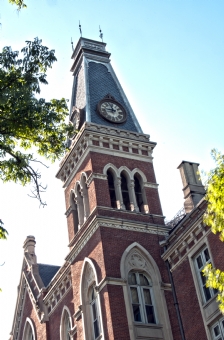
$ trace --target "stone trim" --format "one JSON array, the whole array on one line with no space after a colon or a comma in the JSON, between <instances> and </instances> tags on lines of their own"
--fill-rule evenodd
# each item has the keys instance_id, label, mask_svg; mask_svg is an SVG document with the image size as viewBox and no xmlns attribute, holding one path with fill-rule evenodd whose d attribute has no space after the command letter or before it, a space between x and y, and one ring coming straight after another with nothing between
<instances>
[{"instance_id":1,"label":"stone trim","mask_svg":"<svg viewBox=\"0 0 224 340\"><path fill-rule=\"evenodd\" d=\"M101 281L98 285L97 287L96 285L96 290L100 293L103 288L107 285L110 284L110 285L114 285L125 286L127 282L127 281L121 278L105 277L105 278L101 280Z\"/></svg>"},{"instance_id":2,"label":"stone trim","mask_svg":"<svg viewBox=\"0 0 224 340\"><path fill-rule=\"evenodd\" d=\"M25 303L26 293L26 284L23 273L22 274L21 280L19 285L20 289L18 293L17 301L14 316L12 330L10 334L12 335L12 340L17 340L19 336L21 328L21 317L23 314L24 307ZM19 314L18 312L19 310Z\"/></svg>"},{"instance_id":3,"label":"stone trim","mask_svg":"<svg viewBox=\"0 0 224 340\"><path fill-rule=\"evenodd\" d=\"M171 245L168 249L162 256L162 257L164 261L168 260L171 266L171 271L175 270L176 267L187 257L194 247L196 244L197 246L198 241L211 232L210 229L206 230L202 222L202 217L200 217L200 220L195 222L187 232L182 235L183 236L178 239L178 241Z\"/></svg>"},{"instance_id":4,"label":"stone trim","mask_svg":"<svg viewBox=\"0 0 224 340\"><path fill-rule=\"evenodd\" d=\"M38 302L38 301L35 297L33 293L32 289L27 278L25 274L23 273L26 283L26 288L29 295L31 301L33 305L35 311L40 322L41 322L42 318L41 316L42 312L40 309Z\"/></svg>"},{"instance_id":5,"label":"stone trim","mask_svg":"<svg viewBox=\"0 0 224 340\"><path fill-rule=\"evenodd\" d=\"M47 307L48 313L48 315L51 315L52 313L56 308L59 303L62 299L72 287L71 275L70 271L67 275L60 279L58 279L53 287L47 294L44 298L44 302Z\"/></svg>"},{"instance_id":6,"label":"stone trim","mask_svg":"<svg viewBox=\"0 0 224 340\"><path fill-rule=\"evenodd\" d=\"M77 322L79 319L82 315L82 306L81 304L78 308L78 309L73 316Z\"/></svg>"},{"instance_id":7,"label":"stone trim","mask_svg":"<svg viewBox=\"0 0 224 340\"><path fill-rule=\"evenodd\" d=\"M132 158L135 159L149 162L150 160L152 163L152 152L156 144L149 141L149 135L146 135L119 129L108 127L86 122L81 129L77 136L73 140L71 147L71 151L67 153L60 164L60 168L56 176L64 182L64 187L68 185L76 172L83 159L87 154L90 151L119 156L119 157L130 158L130 152Z\"/></svg>"},{"instance_id":8,"label":"stone trim","mask_svg":"<svg viewBox=\"0 0 224 340\"><path fill-rule=\"evenodd\" d=\"M98 217L93 220L80 238L67 256L65 260L71 263L73 263L73 262L85 245L99 227L106 227L123 230L129 230L153 234L166 236L168 235L168 231L167 227L163 226L146 224L147 223L138 224L140 223L134 222L135 223L123 221L122 225L120 220L114 220L108 223L108 219L102 219ZM70 244L71 245L72 241Z\"/></svg>"},{"instance_id":9,"label":"stone trim","mask_svg":"<svg viewBox=\"0 0 224 340\"><path fill-rule=\"evenodd\" d=\"M161 285L161 289L163 290L172 291L172 287L170 283L165 283L161 281L160 283Z\"/></svg>"},{"instance_id":10,"label":"stone trim","mask_svg":"<svg viewBox=\"0 0 224 340\"><path fill-rule=\"evenodd\" d=\"M95 179L107 180L107 175L102 174L98 173L91 173L89 177L88 177L86 182L87 186L90 186L91 182Z\"/></svg>"}]
</instances>

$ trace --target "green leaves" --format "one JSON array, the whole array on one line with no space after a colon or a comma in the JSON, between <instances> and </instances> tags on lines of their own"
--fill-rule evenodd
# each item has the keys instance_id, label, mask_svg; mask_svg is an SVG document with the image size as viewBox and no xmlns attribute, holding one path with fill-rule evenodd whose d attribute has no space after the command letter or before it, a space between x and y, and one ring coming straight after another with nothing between
<instances>
[{"instance_id":1,"label":"green leaves","mask_svg":"<svg viewBox=\"0 0 224 340\"><path fill-rule=\"evenodd\" d=\"M16 51L12 51L11 47L4 47L2 53L0 53L0 179L5 182L10 181L21 183L23 186L33 181L35 188L33 194L40 200L41 204L45 204L41 201L40 192L42 187L39 181L41 177L39 172L32 167L37 161L32 153L27 153L33 146L38 154L53 162L64 155L66 148L67 135L72 132L73 126L65 124L65 119L68 114L67 102L64 98L60 99L53 99L48 102L43 98L39 99L35 98L35 94L40 92L40 84L47 84L46 73L47 69L52 67L52 64L56 61L55 52L42 45L42 41L35 37L34 41L26 41L26 46L21 50L22 56Z\"/></svg>"},{"instance_id":2,"label":"green leaves","mask_svg":"<svg viewBox=\"0 0 224 340\"><path fill-rule=\"evenodd\" d=\"M205 198L207 202L207 209L203 221L207 226L209 226L214 234L219 233L219 237L222 242L224 242L224 155L221 155L217 150L213 149L211 153L216 165L215 169L212 170L208 175L207 186L207 190ZM206 286L218 290L217 300L219 303L219 307L220 311L224 314L224 273L218 269L213 268L211 264L207 264L202 271L207 279Z\"/></svg>"},{"instance_id":3,"label":"green leaves","mask_svg":"<svg viewBox=\"0 0 224 340\"><path fill-rule=\"evenodd\" d=\"M3 228L3 224L4 224L0 218L0 239L6 239L7 238L7 234L8 234L7 230Z\"/></svg>"},{"instance_id":4,"label":"green leaves","mask_svg":"<svg viewBox=\"0 0 224 340\"><path fill-rule=\"evenodd\" d=\"M224 272L223 272L218 269L212 268L212 266L211 264L207 264L202 271L204 275L207 278L206 285L208 287L218 290L217 301L218 303L219 301L219 307L220 311L224 314Z\"/></svg>"},{"instance_id":5,"label":"green leaves","mask_svg":"<svg viewBox=\"0 0 224 340\"><path fill-rule=\"evenodd\" d=\"M208 203L208 207L204 216L204 223L211 227L212 232L216 234L218 231L221 241L224 241L224 156L220 154L217 150L213 149L212 151L212 155L216 163L216 168L212 170L209 174L207 184L207 192L205 198Z\"/></svg>"},{"instance_id":6,"label":"green leaves","mask_svg":"<svg viewBox=\"0 0 224 340\"><path fill-rule=\"evenodd\" d=\"M19 10L23 8L26 8L27 6L24 2L23 0L8 0L9 2L10 3L16 5L18 9Z\"/></svg>"}]
</instances>

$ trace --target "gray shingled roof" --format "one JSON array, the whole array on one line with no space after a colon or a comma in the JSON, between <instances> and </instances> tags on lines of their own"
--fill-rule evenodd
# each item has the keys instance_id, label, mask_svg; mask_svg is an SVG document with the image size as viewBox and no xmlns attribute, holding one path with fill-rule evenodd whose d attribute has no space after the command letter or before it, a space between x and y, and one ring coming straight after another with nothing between
<instances>
[{"instance_id":1,"label":"gray shingled roof","mask_svg":"<svg viewBox=\"0 0 224 340\"><path fill-rule=\"evenodd\" d=\"M41 278L43 282L45 287L47 287L47 286L55 275L60 268L60 266L51 265L45 264L38 264L39 266L39 273Z\"/></svg>"}]
</instances>

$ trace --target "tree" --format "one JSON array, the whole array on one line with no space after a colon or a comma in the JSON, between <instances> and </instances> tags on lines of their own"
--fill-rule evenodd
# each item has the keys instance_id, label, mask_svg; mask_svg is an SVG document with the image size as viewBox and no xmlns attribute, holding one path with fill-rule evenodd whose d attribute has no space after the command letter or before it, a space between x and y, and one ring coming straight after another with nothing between
<instances>
[{"instance_id":1,"label":"tree","mask_svg":"<svg viewBox=\"0 0 224 340\"><path fill-rule=\"evenodd\" d=\"M21 8L26 8L27 7L23 0L8 0L9 2L10 3L16 5L18 10L23 9Z\"/></svg>"},{"instance_id":2,"label":"tree","mask_svg":"<svg viewBox=\"0 0 224 340\"><path fill-rule=\"evenodd\" d=\"M43 162L35 158L34 151L52 162L61 157L65 153L67 135L73 130L73 126L65 124L65 119L68 114L67 101L63 98L59 100L53 99L48 102L42 98L38 99L34 96L40 93L40 84L47 84L46 75L47 69L52 67L52 64L56 61L55 52L42 45L42 41L35 37L34 41L26 41L26 46L21 50L22 56L16 51L12 51L11 47L4 47L0 56L0 179L4 182L12 181L25 185L29 183L34 183L33 196L39 199L41 204L45 205L41 198L41 192L44 188L41 184L40 180L41 176L40 172L35 168L35 164Z\"/></svg>"},{"instance_id":3,"label":"tree","mask_svg":"<svg viewBox=\"0 0 224 340\"><path fill-rule=\"evenodd\" d=\"M224 156L215 150L212 150L212 155L215 160L216 166L208 175L207 190L205 198L207 201L207 208L206 212L204 216L204 223L211 228L211 230L214 234L219 233L219 237L222 242L224 242ZM219 307L220 311L224 314L224 272L218 269L213 268L211 264L207 264L203 270L203 272L207 279L206 284L207 286L218 290L217 300L219 303Z\"/></svg>"}]
</instances>

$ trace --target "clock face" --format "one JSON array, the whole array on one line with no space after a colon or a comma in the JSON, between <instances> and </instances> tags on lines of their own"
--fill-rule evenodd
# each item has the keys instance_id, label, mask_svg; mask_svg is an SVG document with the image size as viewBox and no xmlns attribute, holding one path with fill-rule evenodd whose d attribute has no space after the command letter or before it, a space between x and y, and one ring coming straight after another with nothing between
<instances>
[{"instance_id":1,"label":"clock face","mask_svg":"<svg viewBox=\"0 0 224 340\"><path fill-rule=\"evenodd\" d=\"M110 99L104 99L99 102L97 107L98 111L103 118L111 122L116 123L122 123L126 121L127 115L125 110L123 106L119 103L114 100Z\"/></svg>"}]
</instances>

